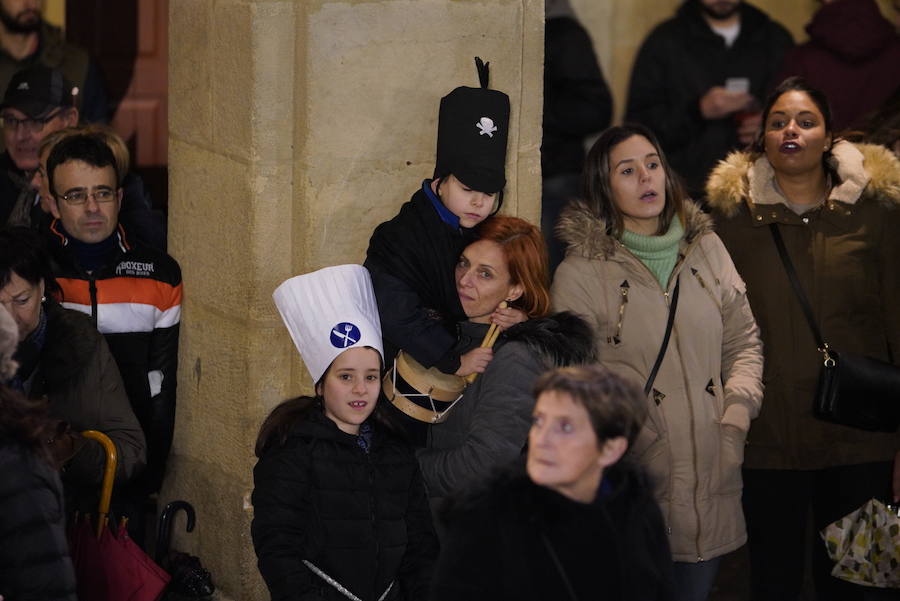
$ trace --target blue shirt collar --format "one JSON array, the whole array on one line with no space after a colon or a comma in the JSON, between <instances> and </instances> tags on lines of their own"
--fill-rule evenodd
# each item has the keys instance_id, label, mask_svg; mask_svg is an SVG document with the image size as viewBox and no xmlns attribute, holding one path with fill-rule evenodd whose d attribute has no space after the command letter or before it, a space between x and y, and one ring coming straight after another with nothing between
<instances>
[{"instance_id":1,"label":"blue shirt collar","mask_svg":"<svg viewBox=\"0 0 900 601\"><path fill-rule=\"evenodd\" d=\"M434 208L443 222L456 229L460 229L460 219L447 208L432 190L431 185L433 180L429 179L423 180L422 189L426 196L431 202Z\"/></svg>"}]
</instances>

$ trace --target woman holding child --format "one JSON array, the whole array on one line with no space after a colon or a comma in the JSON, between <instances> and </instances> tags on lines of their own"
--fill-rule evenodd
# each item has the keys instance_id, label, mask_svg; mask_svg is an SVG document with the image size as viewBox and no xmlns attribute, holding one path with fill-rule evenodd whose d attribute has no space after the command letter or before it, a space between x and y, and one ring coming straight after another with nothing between
<instances>
[{"instance_id":1,"label":"woman holding child","mask_svg":"<svg viewBox=\"0 0 900 601\"><path fill-rule=\"evenodd\" d=\"M645 386L649 416L630 453L649 470L668 530L675 567L676 599L705 600L714 582L720 557L744 544L747 538L741 508L741 462L750 420L758 414L762 395L762 347L743 283L721 241L712 231L712 222L683 193L653 134L641 126L629 125L606 129L588 153L584 179L585 199L573 203L563 214L557 231L569 245L568 255L556 272L552 290L554 306L581 314L592 324L599 359L608 368ZM666 337L670 315L674 317L670 335Z\"/></svg>"},{"instance_id":2,"label":"woman holding child","mask_svg":"<svg viewBox=\"0 0 900 601\"><path fill-rule=\"evenodd\" d=\"M583 320L569 313L550 314L547 250L540 229L522 219L495 215L475 229L476 240L463 249L455 269L456 289L467 319L459 325L459 336L470 347L477 347L484 339L496 307L502 302L523 313L527 319L503 332L494 345L493 359L450 410L446 420L430 427L427 448L417 452L429 496L434 499L465 491L467 486L487 477L497 467L504 466L520 456L527 440L533 405L532 386L541 372L552 367L587 363L593 361L593 345L590 328Z\"/></svg>"}]
</instances>

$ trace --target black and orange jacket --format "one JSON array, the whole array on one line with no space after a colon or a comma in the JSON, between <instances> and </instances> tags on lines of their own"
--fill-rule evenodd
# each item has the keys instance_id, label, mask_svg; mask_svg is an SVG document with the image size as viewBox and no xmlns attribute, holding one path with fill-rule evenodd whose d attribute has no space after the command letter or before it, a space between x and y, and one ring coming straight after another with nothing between
<instances>
[{"instance_id":1,"label":"black and orange jacket","mask_svg":"<svg viewBox=\"0 0 900 601\"><path fill-rule=\"evenodd\" d=\"M147 468L134 485L140 490L147 493L158 490L161 483L174 429L177 357L182 295L181 267L167 254L144 246L131 244L121 223L113 235L118 237L116 252L105 266L90 273L84 270L69 247L69 238L56 219L51 225L51 250L55 261L54 272L60 288L59 301L64 307L88 314L97 328L105 337L122 376L131 405L144 431L147 443Z\"/></svg>"}]
</instances>

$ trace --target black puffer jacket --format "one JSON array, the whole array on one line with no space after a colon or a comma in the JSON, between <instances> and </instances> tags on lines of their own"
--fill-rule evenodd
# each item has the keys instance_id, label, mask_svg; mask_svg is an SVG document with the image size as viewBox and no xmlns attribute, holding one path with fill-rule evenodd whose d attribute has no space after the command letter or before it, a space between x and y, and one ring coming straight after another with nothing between
<instances>
[{"instance_id":1,"label":"black puffer jacket","mask_svg":"<svg viewBox=\"0 0 900 601\"><path fill-rule=\"evenodd\" d=\"M443 221L429 196L431 180L424 180L423 185L392 219L379 225L371 237L364 266L369 270L378 304L385 346L385 356L389 364L401 348L425 367L435 366L446 373L453 373L460 367L459 350L456 346L455 323L466 319L458 297L453 270L463 249L474 240L471 229L454 226Z\"/></svg>"},{"instance_id":2,"label":"black puffer jacket","mask_svg":"<svg viewBox=\"0 0 900 601\"><path fill-rule=\"evenodd\" d=\"M31 451L8 439L0 437L0 540L0 595L11 601L76 601L75 578L65 535L65 516L61 485L58 475Z\"/></svg>"},{"instance_id":3,"label":"black puffer jacket","mask_svg":"<svg viewBox=\"0 0 900 601\"><path fill-rule=\"evenodd\" d=\"M590 504L577 503L549 489L534 484L521 469L498 477L481 492L448 509L445 518L448 533L436 571L432 598L436 601L563 601L569 599L564 578L552 557L557 557L578 600L601 599L613 601L659 601L672 599L672 563L662 517L643 474L635 468L621 462L607 471L596 500Z\"/></svg>"},{"instance_id":4,"label":"black puffer jacket","mask_svg":"<svg viewBox=\"0 0 900 601\"><path fill-rule=\"evenodd\" d=\"M424 600L438 549L422 481L410 447L376 428L368 455L359 445L357 437L342 432L319 409L312 409L306 419L296 424L284 445L265 451L254 470L252 537L260 570L275 601L347 600L300 561L308 560L364 601L376 601L392 581L396 581L387 600Z\"/></svg>"}]
</instances>

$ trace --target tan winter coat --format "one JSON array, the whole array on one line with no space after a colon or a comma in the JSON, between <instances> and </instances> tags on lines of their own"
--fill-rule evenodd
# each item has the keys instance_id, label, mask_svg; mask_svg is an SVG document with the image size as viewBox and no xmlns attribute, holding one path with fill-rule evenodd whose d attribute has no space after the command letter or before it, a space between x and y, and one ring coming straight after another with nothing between
<instances>
[{"instance_id":1,"label":"tan winter coat","mask_svg":"<svg viewBox=\"0 0 900 601\"><path fill-rule=\"evenodd\" d=\"M800 217L788 208L773 183L774 171L765 156L756 159L745 153L733 153L715 169L708 182L708 200L717 217L717 228L748 288L750 302L760 326L766 357L764 380L766 387L762 412L753 425L746 453L745 468L806 470L890 460L900 447L900 436L862 431L820 421L813 416L812 403L821 361L814 338L787 277L767 225L776 222L826 341L838 351L859 353L900 365L900 162L883 147L839 142L832 148L833 187L826 203Z\"/></svg>"},{"instance_id":2,"label":"tan winter coat","mask_svg":"<svg viewBox=\"0 0 900 601\"><path fill-rule=\"evenodd\" d=\"M674 560L692 563L717 557L745 544L746 534L741 504L743 448L750 420L758 414L762 397L762 351L758 331L741 281L720 239L712 231L711 220L689 202L685 208L685 233L679 259L665 291L647 267L606 230L606 225L583 203L574 203L564 212L557 230L569 246L568 255L556 272L552 290L554 309L576 311L593 325L600 363L644 386L659 350L666 326L670 293L680 278L680 295L671 339L648 402L649 418L630 453L648 469L655 482L655 494L667 523Z\"/></svg>"}]
</instances>

